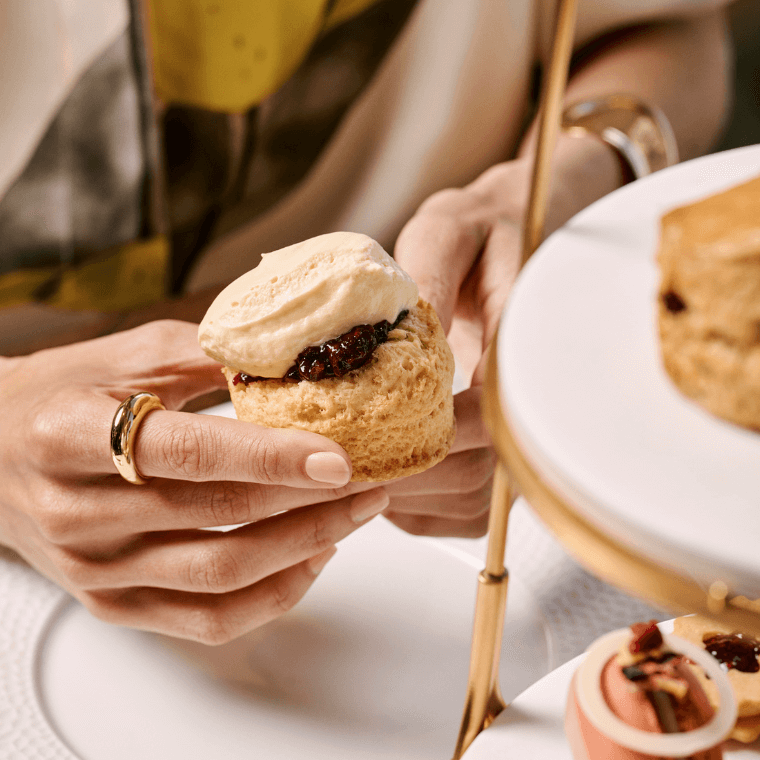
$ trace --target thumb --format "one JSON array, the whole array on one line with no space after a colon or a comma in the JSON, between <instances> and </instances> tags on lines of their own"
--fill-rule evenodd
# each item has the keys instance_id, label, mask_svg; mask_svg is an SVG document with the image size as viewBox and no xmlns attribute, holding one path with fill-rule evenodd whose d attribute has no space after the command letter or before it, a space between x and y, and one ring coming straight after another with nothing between
<instances>
[{"instance_id":1,"label":"thumb","mask_svg":"<svg viewBox=\"0 0 760 760\"><path fill-rule=\"evenodd\" d=\"M414 216L401 231L394 252L395 259L417 284L421 297L430 303L437 313L446 334L450 329L461 286L478 257L485 239L485 231L464 224L451 215L424 211Z\"/></svg>"}]
</instances>

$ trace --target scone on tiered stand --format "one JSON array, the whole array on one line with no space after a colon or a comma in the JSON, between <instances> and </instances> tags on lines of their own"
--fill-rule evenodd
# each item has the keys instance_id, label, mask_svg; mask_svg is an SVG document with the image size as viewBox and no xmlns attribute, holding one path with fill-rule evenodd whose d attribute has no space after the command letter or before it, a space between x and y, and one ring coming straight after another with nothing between
<instances>
[{"instance_id":1,"label":"scone on tiered stand","mask_svg":"<svg viewBox=\"0 0 760 760\"><path fill-rule=\"evenodd\" d=\"M660 244L657 259L660 270L658 321L664 367L680 391L719 417L760 431L760 181L759 177L719 193L670 211L662 218Z\"/></svg>"}]
</instances>

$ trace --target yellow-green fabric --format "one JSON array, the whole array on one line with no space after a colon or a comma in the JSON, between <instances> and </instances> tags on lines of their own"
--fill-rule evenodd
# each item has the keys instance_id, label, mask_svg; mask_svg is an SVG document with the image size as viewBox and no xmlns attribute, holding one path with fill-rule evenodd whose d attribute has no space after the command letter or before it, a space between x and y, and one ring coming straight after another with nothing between
<instances>
[{"instance_id":1,"label":"yellow-green fabric","mask_svg":"<svg viewBox=\"0 0 760 760\"><path fill-rule=\"evenodd\" d=\"M169 245L165 237L158 236L152 239L136 241L106 252L95 260L89 261L76 268L60 270L56 268L23 269L0 275L0 306L9 307L33 301L64 309L79 310L84 309L105 312L128 310L155 303L166 296L169 259Z\"/></svg>"},{"instance_id":2,"label":"yellow-green fabric","mask_svg":"<svg viewBox=\"0 0 760 760\"><path fill-rule=\"evenodd\" d=\"M339 0L330 7L329 0L151 0L149 25L157 96L166 103L183 104L220 112L244 112L277 90L296 70L321 32L356 15L377 0Z\"/></svg>"}]
</instances>

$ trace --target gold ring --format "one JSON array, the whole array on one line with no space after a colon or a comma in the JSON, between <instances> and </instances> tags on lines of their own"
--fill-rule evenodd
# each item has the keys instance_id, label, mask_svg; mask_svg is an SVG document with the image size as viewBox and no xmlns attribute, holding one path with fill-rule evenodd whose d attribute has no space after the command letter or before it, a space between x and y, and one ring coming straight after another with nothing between
<instances>
[{"instance_id":1,"label":"gold ring","mask_svg":"<svg viewBox=\"0 0 760 760\"><path fill-rule=\"evenodd\" d=\"M124 479L133 484L143 484L147 481L140 475L135 465L133 448L135 439L140 423L149 412L155 409L166 409L158 396L149 392L139 392L131 395L121 403L116 412L112 421L110 443L113 461L119 473Z\"/></svg>"}]
</instances>

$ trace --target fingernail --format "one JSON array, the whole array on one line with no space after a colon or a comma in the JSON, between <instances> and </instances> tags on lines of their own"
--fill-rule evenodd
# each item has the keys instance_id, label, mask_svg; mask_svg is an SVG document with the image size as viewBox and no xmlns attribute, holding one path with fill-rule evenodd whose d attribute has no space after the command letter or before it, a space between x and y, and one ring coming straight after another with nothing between
<instances>
[{"instance_id":1,"label":"fingernail","mask_svg":"<svg viewBox=\"0 0 760 760\"><path fill-rule=\"evenodd\" d=\"M337 548L333 546L329 549L307 560L307 564L311 572L316 576L317 576L329 561L337 552Z\"/></svg>"},{"instance_id":2,"label":"fingernail","mask_svg":"<svg viewBox=\"0 0 760 760\"><path fill-rule=\"evenodd\" d=\"M305 462L305 471L312 480L334 486L343 486L349 482L351 475L351 469L347 462L338 454L330 452L319 452L308 456Z\"/></svg>"},{"instance_id":3,"label":"fingernail","mask_svg":"<svg viewBox=\"0 0 760 760\"><path fill-rule=\"evenodd\" d=\"M373 490L359 494L353 498L350 508L350 513L352 520L356 523L362 523L384 510L389 504L389 497L384 488L378 488Z\"/></svg>"}]
</instances>

